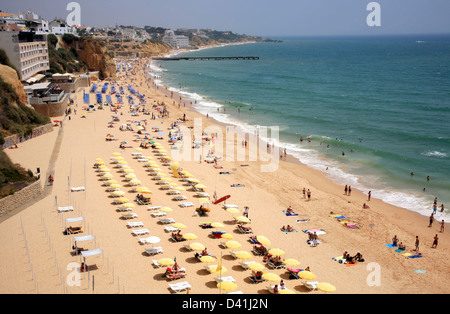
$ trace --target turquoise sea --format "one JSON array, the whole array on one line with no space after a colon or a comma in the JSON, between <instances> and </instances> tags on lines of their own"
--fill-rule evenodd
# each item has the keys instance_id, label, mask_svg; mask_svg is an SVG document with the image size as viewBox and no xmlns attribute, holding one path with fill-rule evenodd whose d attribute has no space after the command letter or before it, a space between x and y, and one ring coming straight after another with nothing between
<instances>
[{"instance_id":1,"label":"turquoise sea","mask_svg":"<svg viewBox=\"0 0 450 314\"><path fill-rule=\"evenodd\" d=\"M158 76L158 83L197 101L195 109L220 121L234 124L251 133L256 126L280 126L280 138L276 145L284 149L304 163L325 173L336 182L343 185L347 184L364 192L372 191L372 197L430 216L434 197L438 197L438 205L444 204L446 210L436 219L446 219L450 205L450 35L418 35L416 36L356 37L278 38L282 43L252 43L211 48L182 53L178 56L259 56L260 60L186 61L153 61L151 68Z\"/></svg>"}]
</instances>

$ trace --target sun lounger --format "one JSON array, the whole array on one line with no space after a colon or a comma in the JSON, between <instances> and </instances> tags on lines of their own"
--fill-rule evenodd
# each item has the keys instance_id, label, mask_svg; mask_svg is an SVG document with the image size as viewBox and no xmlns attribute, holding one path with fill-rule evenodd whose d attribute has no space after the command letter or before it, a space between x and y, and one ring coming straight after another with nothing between
<instances>
[{"instance_id":1,"label":"sun lounger","mask_svg":"<svg viewBox=\"0 0 450 314\"><path fill-rule=\"evenodd\" d=\"M167 226L164 228L166 232L176 232L180 230L180 229L170 226Z\"/></svg>"},{"instance_id":2,"label":"sun lounger","mask_svg":"<svg viewBox=\"0 0 450 314\"><path fill-rule=\"evenodd\" d=\"M152 206L154 207L149 207L146 209L153 211L153 210L157 210L161 208L163 206Z\"/></svg>"},{"instance_id":3,"label":"sun lounger","mask_svg":"<svg viewBox=\"0 0 450 314\"><path fill-rule=\"evenodd\" d=\"M182 292L192 288L192 286L186 281L184 282L182 282L174 284L169 284L170 289L176 293Z\"/></svg>"},{"instance_id":4,"label":"sun lounger","mask_svg":"<svg viewBox=\"0 0 450 314\"><path fill-rule=\"evenodd\" d=\"M169 195L177 195L181 194L181 192L177 190L170 190L166 193Z\"/></svg>"},{"instance_id":5,"label":"sun lounger","mask_svg":"<svg viewBox=\"0 0 450 314\"><path fill-rule=\"evenodd\" d=\"M149 230L147 229L140 229L138 230L132 230L132 233L135 235L141 235L148 234L149 232Z\"/></svg>"},{"instance_id":6,"label":"sun lounger","mask_svg":"<svg viewBox=\"0 0 450 314\"><path fill-rule=\"evenodd\" d=\"M135 213L130 213L128 214L124 214L123 213L122 218L127 219L131 219L136 218L139 216Z\"/></svg>"},{"instance_id":7,"label":"sun lounger","mask_svg":"<svg viewBox=\"0 0 450 314\"><path fill-rule=\"evenodd\" d=\"M304 286L310 290L313 291L313 290L317 290L317 284L320 282L314 281L310 281L308 282L304 282Z\"/></svg>"},{"instance_id":8,"label":"sun lounger","mask_svg":"<svg viewBox=\"0 0 450 314\"><path fill-rule=\"evenodd\" d=\"M163 253L163 248L161 247L155 247L153 248L145 249L146 253L149 255L155 255L161 253Z\"/></svg>"},{"instance_id":9,"label":"sun lounger","mask_svg":"<svg viewBox=\"0 0 450 314\"><path fill-rule=\"evenodd\" d=\"M303 230L301 230L305 233L316 233L316 235L324 235L327 233L322 229L308 229L310 230L305 229Z\"/></svg>"},{"instance_id":10,"label":"sun lounger","mask_svg":"<svg viewBox=\"0 0 450 314\"><path fill-rule=\"evenodd\" d=\"M58 207L58 212L64 212L73 211L73 206L69 206L65 207Z\"/></svg>"},{"instance_id":11,"label":"sun lounger","mask_svg":"<svg viewBox=\"0 0 450 314\"><path fill-rule=\"evenodd\" d=\"M72 187L71 190L72 192L85 191L85 187L83 186L79 187Z\"/></svg>"},{"instance_id":12,"label":"sun lounger","mask_svg":"<svg viewBox=\"0 0 450 314\"><path fill-rule=\"evenodd\" d=\"M188 199L187 198L187 197L183 195L179 195L172 198L172 200L176 201L180 201Z\"/></svg>"},{"instance_id":13,"label":"sun lounger","mask_svg":"<svg viewBox=\"0 0 450 314\"><path fill-rule=\"evenodd\" d=\"M116 211L130 211L133 209L129 207L120 207L116 209L118 210Z\"/></svg>"},{"instance_id":14,"label":"sun lounger","mask_svg":"<svg viewBox=\"0 0 450 314\"><path fill-rule=\"evenodd\" d=\"M286 265L282 263L278 264L277 265L271 262L268 262L267 265L269 268L274 269L282 269L286 267Z\"/></svg>"},{"instance_id":15,"label":"sun lounger","mask_svg":"<svg viewBox=\"0 0 450 314\"><path fill-rule=\"evenodd\" d=\"M254 232L250 229L245 229L247 228L241 225L239 223L236 227L239 232L241 233L250 234Z\"/></svg>"},{"instance_id":16,"label":"sun lounger","mask_svg":"<svg viewBox=\"0 0 450 314\"><path fill-rule=\"evenodd\" d=\"M157 268L160 268L164 265L159 264L157 260L152 260L153 265Z\"/></svg>"},{"instance_id":17,"label":"sun lounger","mask_svg":"<svg viewBox=\"0 0 450 314\"><path fill-rule=\"evenodd\" d=\"M210 197L208 193L204 192L199 192L198 191L197 196L203 198L205 197L208 198Z\"/></svg>"},{"instance_id":18,"label":"sun lounger","mask_svg":"<svg viewBox=\"0 0 450 314\"><path fill-rule=\"evenodd\" d=\"M180 202L179 205L181 207L190 207L194 206L194 203L190 202Z\"/></svg>"},{"instance_id":19,"label":"sun lounger","mask_svg":"<svg viewBox=\"0 0 450 314\"><path fill-rule=\"evenodd\" d=\"M236 282L236 280L231 276L226 276L224 277L215 277L216 282L219 283L222 281L227 281Z\"/></svg>"},{"instance_id":20,"label":"sun lounger","mask_svg":"<svg viewBox=\"0 0 450 314\"><path fill-rule=\"evenodd\" d=\"M175 220L172 218L162 218L164 219L159 219L159 222L163 224L166 224L175 223Z\"/></svg>"},{"instance_id":21,"label":"sun lounger","mask_svg":"<svg viewBox=\"0 0 450 314\"><path fill-rule=\"evenodd\" d=\"M154 217L162 217L167 215L167 213L163 212L154 212L150 214Z\"/></svg>"},{"instance_id":22,"label":"sun lounger","mask_svg":"<svg viewBox=\"0 0 450 314\"><path fill-rule=\"evenodd\" d=\"M238 208L238 205L232 204L223 204L223 206L225 209L232 208Z\"/></svg>"},{"instance_id":23,"label":"sun lounger","mask_svg":"<svg viewBox=\"0 0 450 314\"><path fill-rule=\"evenodd\" d=\"M244 261L239 261L239 263L241 266L243 268L247 270L248 268L248 266L250 263L254 263L254 261L250 261L242 262Z\"/></svg>"},{"instance_id":24,"label":"sun lounger","mask_svg":"<svg viewBox=\"0 0 450 314\"><path fill-rule=\"evenodd\" d=\"M128 221L127 226L131 228L142 227L144 226L143 222L129 222Z\"/></svg>"},{"instance_id":25,"label":"sun lounger","mask_svg":"<svg viewBox=\"0 0 450 314\"><path fill-rule=\"evenodd\" d=\"M254 275L251 275L250 278L251 279L253 283L258 283L266 281L262 278L257 279Z\"/></svg>"}]
</instances>

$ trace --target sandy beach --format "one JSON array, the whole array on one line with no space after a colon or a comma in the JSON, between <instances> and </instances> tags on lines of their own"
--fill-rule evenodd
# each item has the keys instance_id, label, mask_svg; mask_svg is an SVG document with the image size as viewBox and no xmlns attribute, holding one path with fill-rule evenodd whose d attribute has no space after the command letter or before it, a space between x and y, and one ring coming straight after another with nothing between
<instances>
[{"instance_id":1,"label":"sandy beach","mask_svg":"<svg viewBox=\"0 0 450 314\"><path fill-rule=\"evenodd\" d=\"M295 259L300 261L299 269L309 268L316 277L313 281L330 283L336 287L336 294L445 294L450 292L446 284L450 279L449 238L448 229L440 233L439 214L430 228L427 217L381 202L374 194L369 202L366 195L354 189L351 196L344 195L344 187L335 184L320 172L307 167L289 156L280 160L275 172L260 172L263 161L228 161L225 157L216 164L222 168L216 169L213 163L194 161L180 161L180 166L206 186L206 192L212 197L215 191L218 197L231 195L226 204L238 204L239 214L229 214L221 204L210 206L209 216L200 217L194 213L199 204L197 194L179 178L174 177L169 166L164 167L151 148L142 150L143 156L150 156L173 182L187 189L181 192L194 207L182 208L166 190L161 190L144 165L133 156L141 141L136 140L136 132L118 130L121 123L129 123L135 128L138 120L146 119L146 131L159 143L170 153L172 147L167 138L152 131L156 125L167 134L171 124L186 115L187 121L179 124L188 127L193 126L195 118L201 119L203 128L215 126L226 134L225 126L194 111L190 105L161 87L157 88L145 75L147 59L136 64L136 76L126 76L120 73L116 83L124 88L128 97L127 85L131 85L146 98L146 108L154 112L152 104L164 103L171 116L152 120L150 115L132 115L126 102L119 110L120 121L114 122L113 128L107 128L114 114L107 105L102 110L90 111L83 110L83 90L78 90L73 96L75 102L70 116L62 117L63 125L52 132L20 144L18 149L5 151L13 161L33 170L40 166L43 176L48 172L56 141L60 138L61 144L54 163L54 183L46 196L0 222L0 249L4 257L0 275L0 292L4 294L66 293L75 294L98 293L170 294L169 284L186 281L191 285L190 294L218 294L216 275L209 273L202 262L183 246L191 242L201 242L218 260L222 255L222 265L228 270L221 276L232 276L238 286L234 290L247 294L269 294L267 287L280 282L253 283L249 277L252 271L244 269L230 253L241 250L252 252L253 245L249 240L249 234L238 233L233 216L243 215L245 205L249 207L248 215L254 235L263 235L272 242L268 247L283 249L282 259ZM119 168L109 162L113 152L119 152L141 183L152 191L152 206L168 206L174 210L166 215L187 227L181 233L194 233L198 238L192 241L172 242L170 234L146 206L135 203L136 192L132 192ZM103 159L128 199L136 205L131 212L137 214L137 218L130 220L121 219L124 212L119 212L94 165L96 157ZM79 244L85 249L102 249L102 255L85 258L90 272L77 272L83 258L72 254L73 236L93 235L96 239ZM171 281L164 277L165 267L154 267L153 261L164 257L175 258L180 267L186 268L186 278ZM324 294L320 290L311 291L304 286L305 279L290 279L286 269L271 269L266 267L264 271L274 273L284 280L286 287L299 294ZM242 245L237 249L222 248L219 243L225 240L210 237L211 231L227 231ZM150 256L144 251L152 244L140 244L138 238L158 236L164 253ZM82 216L84 232L77 235L63 235L67 219ZM365 261L354 264L342 264L332 258L342 256L346 250L351 256L360 251ZM320 229L326 232L318 237L321 242L316 247L307 243L308 235L303 230ZM143 222L149 234L135 237L127 222ZM391 243L395 234L407 249L399 253L385 245ZM204 229L199 226L202 222L221 222L222 228ZM345 216L358 228L346 228L335 216ZM415 236L420 238L420 258L408 258L402 254L416 255ZM57 207L74 206L73 212L58 213ZM299 216L287 216L283 211L290 205ZM252 254L248 260L263 264L263 257ZM236 152L242 143L228 137L226 142L234 145ZM279 228L291 225L297 231L286 233ZM432 248L433 237L437 234L439 238L438 248ZM311 190L311 199L302 195L303 188ZM71 192L71 187L85 187L85 191ZM115 141L105 141L107 133L114 135ZM125 150L118 147L121 141L127 141ZM95 95L91 94L91 104L95 103ZM365 202L371 208L362 208ZM244 187L231 187L237 183Z\"/></svg>"}]
</instances>

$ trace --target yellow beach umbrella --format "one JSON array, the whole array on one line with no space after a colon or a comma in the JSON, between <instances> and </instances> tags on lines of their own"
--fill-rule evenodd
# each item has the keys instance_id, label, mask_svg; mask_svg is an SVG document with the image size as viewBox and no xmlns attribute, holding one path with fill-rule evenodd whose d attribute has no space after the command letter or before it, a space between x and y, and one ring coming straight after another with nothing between
<instances>
[{"instance_id":1,"label":"yellow beach umbrella","mask_svg":"<svg viewBox=\"0 0 450 314\"><path fill-rule=\"evenodd\" d=\"M274 256L280 256L286 253L283 250L276 248L273 249L269 250L269 254L273 255Z\"/></svg>"},{"instance_id":2,"label":"yellow beach umbrella","mask_svg":"<svg viewBox=\"0 0 450 314\"><path fill-rule=\"evenodd\" d=\"M159 151L158 149L159 153L167 153L167 150L163 149L159 149Z\"/></svg>"},{"instance_id":3,"label":"yellow beach umbrella","mask_svg":"<svg viewBox=\"0 0 450 314\"><path fill-rule=\"evenodd\" d=\"M223 228L224 226L225 225L219 222L212 222L211 225L213 228Z\"/></svg>"},{"instance_id":4,"label":"yellow beach umbrella","mask_svg":"<svg viewBox=\"0 0 450 314\"><path fill-rule=\"evenodd\" d=\"M153 193L149 190L145 190L140 193L144 194L151 194Z\"/></svg>"},{"instance_id":5,"label":"yellow beach umbrella","mask_svg":"<svg viewBox=\"0 0 450 314\"><path fill-rule=\"evenodd\" d=\"M257 262L251 262L253 263L249 263L247 266L250 270L257 271L261 271L265 269L265 266L264 265Z\"/></svg>"},{"instance_id":6,"label":"yellow beach umbrella","mask_svg":"<svg viewBox=\"0 0 450 314\"><path fill-rule=\"evenodd\" d=\"M265 272L262 276L263 279L269 281L275 282L277 281L281 281L280 275L279 277L277 274L268 272L266 274Z\"/></svg>"},{"instance_id":7,"label":"yellow beach umbrella","mask_svg":"<svg viewBox=\"0 0 450 314\"><path fill-rule=\"evenodd\" d=\"M104 160L101 158L95 158L95 161L100 162Z\"/></svg>"},{"instance_id":8,"label":"yellow beach umbrella","mask_svg":"<svg viewBox=\"0 0 450 314\"><path fill-rule=\"evenodd\" d=\"M106 174L105 174L101 177L106 178L112 178L113 176L113 175L108 173Z\"/></svg>"},{"instance_id":9,"label":"yellow beach umbrella","mask_svg":"<svg viewBox=\"0 0 450 314\"><path fill-rule=\"evenodd\" d=\"M175 264L175 261L173 259L167 258L163 258L158 260L157 259L157 263L164 266L169 266Z\"/></svg>"},{"instance_id":10,"label":"yellow beach umbrella","mask_svg":"<svg viewBox=\"0 0 450 314\"><path fill-rule=\"evenodd\" d=\"M183 229L187 227L183 224L181 223L175 223L171 225L173 226L172 227L179 229Z\"/></svg>"},{"instance_id":11,"label":"yellow beach umbrella","mask_svg":"<svg viewBox=\"0 0 450 314\"><path fill-rule=\"evenodd\" d=\"M187 190L183 187L178 186L174 189L180 191L184 191Z\"/></svg>"},{"instance_id":12,"label":"yellow beach umbrella","mask_svg":"<svg viewBox=\"0 0 450 314\"><path fill-rule=\"evenodd\" d=\"M283 261L284 264L288 266L299 266L300 264L300 262L298 260L294 259L287 259Z\"/></svg>"},{"instance_id":13,"label":"yellow beach umbrella","mask_svg":"<svg viewBox=\"0 0 450 314\"><path fill-rule=\"evenodd\" d=\"M143 151L143 149L139 147L138 147L134 149L138 151ZM144 129L142 127L138 127L138 129L141 128L139 129Z\"/></svg>"},{"instance_id":14,"label":"yellow beach umbrella","mask_svg":"<svg viewBox=\"0 0 450 314\"><path fill-rule=\"evenodd\" d=\"M239 242L232 240L225 242L226 247L228 248L235 249L241 247L241 244Z\"/></svg>"},{"instance_id":15,"label":"yellow beach umbrella","mask_svg":"<svg viewBox=\"0 0 450 314\"><path fill-rule=\"evenodd\" d=\"M226 211L232 214L235 214L241 212L236 208L229 208L227 209L226 210Z\"/></svg>"},{"instance_id":16,"label":"yellow beach umbrella","mask_svg":"<svg viewBox=\"0 0 450 314\"><path fill-rule=\"evenodd\" d=\"M107 181L106 180L106 184L109 184L110 185L118 183L118 181L112 179Z\"/></svg>"},{"instance_id":17,"label":"yellow beach umbrella","mask_svg":"<svg viewBox=\"0 0 450 314\"><path fill-rule=\"evenodd\" d=\"M160 211L165 212L171 212L174 210L172 208L165 206L166 207L162 207L160 210Z\"/></svg>"},{"instance_id":18,"label":"yellow beach umbrella","mask_svg":"<svg viewBox=\"0 0 450 314\"><path fill-rule=\"evenodd\" d=\"M125 168L123 172L126 173L134 173L134 170L131 168Z\"/></svg>"},{"instance_id":19,"label":"yellow beach umbrella","mask_svg":"<svg viewBox=\"0 0 450 314\"><path fill-rule=\"evenodd\" d=\"M235 282L229 281L222 281L217 284L217 287L222 290L226 290L228 291L233 290L237 288L237 284Z\"/></svg>"},{"instance_id":20,"label":"yellow beach umbrella","mask_svg":"<svg viewBox=\"0 0 450 314\"><path fill-rule=\"evenodd\" d=\"M237 221L245 223L249 223L250 221L250 219L246 217L242 216L237 216L239 217L234 217Z\"/></svg>"},{"instance_id":21,"label":"yellow beach umbrella","mask_svg":"<svg viewBox=\"0 0 450 314\"><path fill-rule=\"evenodd\" d=\"M187 233L182 236L182 237L187 240L196 240L198 238L197 235L196 235L192 233Z\"/></svg>"},{"instance_id":22,"label":"yellow beach umbrella","mask_svg":"<svg viewBox=\"0 0 450 314\"><path fill-rule=\"evenodd\" d=\"M110 187L113 188L121 188L121 185L116 183L115 184L111 184Z\"/></svg>"},{"instance_id":23,"label":"yellow beach umbrella","mask_svg":"<svg viewBox=\"0 0 450 314\"><path fill-rule=\"evenodd\" d=\"M149 190L148 188L144 186L139 186L141 187L136 188L136 192L140 193L144 191L148 191Z\"/></svg>"},{"instance_id":24,"label":"yellow beach umbrella","mask_svg":"<svg viewBox=\"0 0 450 314\"><path fill-rule=\"evenodd\" d=\"M232 239L235 237L231 234L229 233L225 233L221 235L221 238L228 239Z\"/></svg>"},{"instance_id":25,"label":"yellow beach umbrella","mask_svg":"<svg viewBox=\"0 0 450 314\"><path fill-rule=\"evenodd\" d=\"M100 172L107 173L111 171L109 168L105 167L104 168L100 168L99 171Z\"/></svg>"},{"instance_id":26,"label":"yellow beach umbrella","mask_svg":"<svg viewBox=\"0 0 450 314\"><path fill-rule=\"evenodd\" d=\"M129 173L131 174L126 175L125 178L130 179L136 178L136 175L133 173Z\"/></svg>"},{"instance_id":27,"label":"yellow beach umbrella","mask_svg":"<svg viewBox=\"0 0 450 314\"><path fill-rule=\"evenodd\" d=\"M278 294L296 294L295 291L294 291L290 289L279 289L278 292Z\"/></svg>"},{"instance_id":28,"label":"yellow beach umbrella","mask_svg":"<svg viewBox=\"0 0 450 314\"><path fill-rule=\"evenodd\" d=\"M114 194L116 196L122 196L126 193L123 191L113 191L112 194Z\"/></svg>"},{"instance_id":29,"label":"yellow beach umbrella","mask_svg":"<svg viewBox=\"0 0 450 314\"><path fill-rule=\"evenodd\" d=\"M117 199L118 202L125 203L129 203L129 199L124 197L121 197Z\"/></svg>"},{"instance_id":30,"label":"yellow beach umbrella","mask_svg":"<svg viewBox=\"0 0 450 314\"><path fill-rule=\"evenodd\" d=\"M204 263L212 263L216 261L216 259L214 257L207 255L203 256L199 259Z\"/></svg>"},{"instance_id":31,"label":"yellow beach umbrella","mask_svg":"<svg viewBox=\"0 0 450 314\"><path fill-rule=\"evenodd\" d=\"M124 160L120 160L118 163L118 164L123 165L128 165L128 162Z\"/></svg>"},{"instance_id":32,"label":"yellow beach umbrella","mask_svg":"<svg viewBox=\"0 0 450 314\"><path fill-rule=\"evenodd\" d=\"M313 272L307 271L300 271L298 274L300 278L308 280L311 280L316 278L315 274L311 273Z\"/></svg>"},{"instance_id":33,"label":"yellow beach umbrella","mask_svg":"<svg viewBox=\"0 0 450 314\"><path fill-rule=\"evenodd\" d=\"M141 181L135 178L136 179L132 179L130 182L130 184L135 185L140 185L141 183Z\"/></svg>"},{"instance_id":34,"label":"yellow beach umbrella","mask_svg":"<svg viewBox=\"0 0 450 314\"><path fill-rule=\"evenodd\" d=\"M160 181L171 182L172 180L172 179L168 177L164 177L160 179L162 180Z\"/></svg>"},{"instance_id":35,"label":"yellow beach umbrella","mask_svg":"<svg viewBox=\"0 0 450 314\"><path fill-rule=\"evenodd\" d=\"M259 235L258 237L257 235L257 241L261 243L263 245L267 246L271 244L271 242L267 237Z\"/></svg>"},{"instance_id":36,"label":"yellow beach umbrella","mask_svg":"<svg viewBox=\"0 0 450 314\"><path fill-rule=\"evenodd\" d=\"M114 152L113 151L112 156L119 156L122 155L118 152Z\"/></svg>"},{"instance_id":37,"label":"yellow beach umbrella","mask_svg":"<svg viewBox=\"0 0 450 314\"><path fill-rule=\"evenodd\" d=\"M199 183L199 180L194 178L190 178L189 177L188 182L195 183Z\"/></svg>"},{"instance_id":38,"label":"yellow beach umbrella","mask_svg":"<svg viewBox=\"0 0 450 314\"><path fill-rule=\"evenodd\" d=\"M325 292L334 292L336 289L336 287L328 283L318 283L317 286L318 289Z\"/></svg>"},{"instance_id":39,"label":"yellow beach umbrella","mask_svg":"<svg viewBox=\"0 0 450 314\"><path fill-rule=\"evenodd\" d=\"M199 198L198 201L200 203L208 204L212 202L207 198Z\"/></svg>"},{"instance_id":40,"label":"yellow beach umbrella","mask_svg":"<svg viewBox=\"0 0 450 314\"><path fill-rule=\"evenodd\" d=\"M223 266L222 265L220 269L218 269L217 265L212 265L214 266L209 267L209 271L214 274L223 274L227 272L227 269Z\"/></svg>"},{"instance_id":41,"label":"yellow beach umbrella","mask_svg":"<svg viewBox=\"0 0 450 314\"><path fill-rule=\"evenodd\" d=\"M235 256L240 259L247 259L251 258L252 255L247 251L239 251L235 253Z\"/></svg>"},{"instance_id":42,"label":"yellow beach umbrella","mask_svg":"<svg viewBox=\"0 0 450 314\"><path fill-rule=\"evenodd\" d=\"M198 189L202 189L202 190L206 189L206 186L202 184L198 184L194 186Z\"/></svg>"},{"instance_id":43,"label":"yellow beach umbrella","mask_svg":"<svg viewBox=\"0 0 450 314\"><path fill-rule=\"evenodd\" d=\"M191 243L189 246L192 250L199 251L201 251L205 249L205 246L203 244L196 242L195 243Z\"/></svg>"},{"instance_id":44,"label":"yellow beach umbrella","mask_svg":"<svg viewBox=\"0 0 450 314\"><path fill-rule=\"evenodd\" d=\"M134 208L135 206L135 204L127 202L120 205L122 206L119 207L124 208Z\"/></svg>"}]
</instances>

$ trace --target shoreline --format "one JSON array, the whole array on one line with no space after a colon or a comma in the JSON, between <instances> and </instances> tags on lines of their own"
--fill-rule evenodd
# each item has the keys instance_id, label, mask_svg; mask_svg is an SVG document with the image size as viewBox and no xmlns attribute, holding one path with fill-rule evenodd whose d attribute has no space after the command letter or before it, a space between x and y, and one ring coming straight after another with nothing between
<instances>
[{"instance_id":1,"label":"shoreline","mask_svg":"<svg viewBox=\"0 0 450 314\"><path fill-rule=\"evenodd\" d=\"M404 191L395 188L391 191L391 187L368 187L366 183L357 183L351 187L358 190L362 193L366 193L371 190L374 195L378 192L384 193L382 199L391 198L393 194L399 193L404 198L405 196L410 203L412 198L416 202L421 202L413 208L407 206L403 207L399 204L403 201L395 199L391 201L382 200L387 204L418 214L421 218L428 218L428 213L425 208L430 208L429 212L431 212L432 202L431 195L429 200L422 199L411 191ZM337 173L343 172L350 177L350 181L359 181L362 176L348 173L341 169L341 165L334 166L329 170L331 171L335 170L336 174L332 175L327 171L320 170L317 165L309 165L301 161L301 157L292 155L296 152L288 152L288 155L291 160L307 166L312 169L316 170L339 186L345 179ZM238 121L235 124L234 121L220 121L215 118L215 111L208 117L214 119L218 124L238 127L244 132L250 132L248 128L255 127ZM195 99L189 99L189 95L184 95L182 91L172 86L166 86L159 80L161 82L160 86L169 90L173 90L174 95L181 98L186 98L192 103ZM275 145L280 151L288 145L296 145L292 143L280 142ZM191 50L187 49L174 53L172 52L164 56L173 56L185 52L191 52L196 51L195 49ZM439 214L440 219L444 219L446 223L449 223L449 212ZM328 157L324 157L323 153L313 148L314 154L318 155L323 161L326 161ZM200 49L206 49L227 46L227 44L222 45L210 46ZM191 109L205 116L207 115L201 112L191 104ZM236 120L237 118L227 113L228 119ZM330 162L335 163L336 161L331 159ZM155 61L153 60L149 62L149 65ZM324 165L324 167L328 170L328 166ZM430 204L425 204L428 200ZM150 71L154 72L154 68ZM246 43L238 43L241 44L248 44ZM154 83L154 78L151 78ZM218 112L216 113L222 113L222 111ZM420 210L419 207L424 209Z\"/></svg>"},{"instance_id":2,"label":"shoreline","mask_svg":"<svg viewBox=\"0 0 450 314\"><path fill-rule=\"evenodd\" d=\"M233 276L240 290L247 294L266 294L268 283L254 284L249 280L250 271L244 270L230 254L229 249L220 248L220 240L209 237L211 230L198 227L201 222L214 221L223 222L223 228L242 244L241 250L251 251L253 246L248 240L248 235L237 232L231 215L219 205L212 205L209 217L197 217L191 208L180 208L165 191L159 189L146 170L131 154L139 144L134 141L135 132L118 130L120 122L137 119L128 112L128 105L122 105L120 121L112 128L107 127L112 115L107 106L102 110L87 113L87 119L81 118L82 91L77 91L75 108L79 111L64 121L64 136L55 166L55 182L51 194L3 222L0 231L0 246L4 255L9 257L0 271L0 290L4 293L74 293L91 294L88 273L81 273L81 286L66 286L62 284L64 276L70 276L73 269L65 269L68 264L81 262L81 257L70 255L73 236L64 236L65 218L83 216L85 232L81 235L95 234L95 243L82 244L88 249L101 248L104 256L91 258L88 262L97 266L91 273L95 278L95 293L115 294L120 293L169 294L168 284L173 283L161 277L165 269L152 267L152 260L164 257L176 258L187 271L186 280L193 286L191 294L217 294L218 290L214 277L204 269L205 265L195 259L192 252L186 251L180 243L173 243L164 228L145 206L136 206L133 210L152 235L160 237L164 253L150 258L144 251L150 246L141 245L121 217L92 166L96 157L103 158L120 184L125 184L118 169L108 163L112 152L119 152L134 170L139 179L152 190L153 205L171 206L173 210L168 216L187 226L182 233L195 233L214 256L223 256L223 265L229 270L224 276ZM428 229L426 219L373 198L370 202L370 209L361 210L367 196L355 190L350 197L344 195L342 186L337 185L316 170L289 158L280 161L278 171L271 173L259 172L260 161L245 161L248 167L242 167L239 161L219 161L224 170L215 169L212 164L187 161L180 162L183 168L190 171L200 182L205 184L210 195L217 189L219 196L230 194L229 204L238 204L241 211L247 205L254 235L265 235L272 241L272 248L279 247L286 252L283 258L297 258L301 263L300 268L309 266L320 282L329 282L337 287L337 294L362 294L447 293L450 239L447 231L439 234L437 223ZM166 131L172 122L186 114L188 120L185 125L190 126L194 118L201 118L203 128L216 125L223 130L226 126L202 115L189 106L177 106L170 97L164 97L161 88L155 89L143 72L145 61L141 59L135 76L119 76L117 82L122 86L131 85L148 99L146 108L150 109L154 103L164 102L170 112L170 118L147 119L149 129L156 125ZM21 144L19 149L8 152L11 158L32 169L38 160L44 174L47 169L42 164L48 163L57 133L51 132L43 137ZM415 236L420 235L422 259L408 259L386 247L395 234L408 246L406 252L412 252ZM300 294L322 294L305 289L301 280L290 280L285 269L271 270L264 271L277 273L285 282L288 288ZM340 256L345 251L354 254L360 251L367 261L350 267L334 261L332 257ZM323 228L327 233L318 237L323 242L315 247L305 243L308 238L302 229ZM372 273L366 268L370 263L377 263L381 269L379 286L368 286L367 277ZM331 212L344 215L357 222L359 229L349 229L329 216ZM107 142L103 137L110 132L118 139L127 141L132 148L120 150L118 141ZM282 211L290 205L299 213L298 219L307 218L309 222L297 223L295 217L287 217ZM76 211L65 214L57 213L56 198L58 206L74 205ZM441 240L437 249L430 248L432 237L437 232ZM299 231L288 234L279 230L288 223ZM191 190L182 193L197 205L198 199ZM312 190L311 200L302 197L302 187ZM86 185L84 192L70 192L69 187ZM158 141L167 151L171 148L165 137ZM135 195L125 185L122 189L131 200ZM182 184L171 175L169 168L161 166L174 182ZM262 263L262 257L252 255L251 260ZM143 152L159 162L149 149ZM416 274L415 269L425 269L427 274ZM244 184L243 188L230 187L235 183ZM219 174L229 170L229 175ZM233 141L234 147L240 144Z\"/></svg>"}]
</instances>

